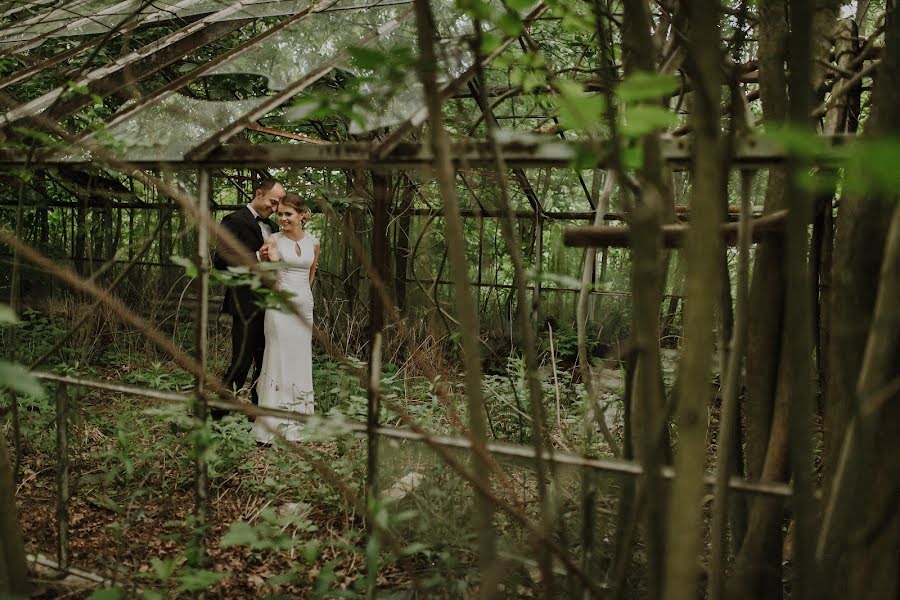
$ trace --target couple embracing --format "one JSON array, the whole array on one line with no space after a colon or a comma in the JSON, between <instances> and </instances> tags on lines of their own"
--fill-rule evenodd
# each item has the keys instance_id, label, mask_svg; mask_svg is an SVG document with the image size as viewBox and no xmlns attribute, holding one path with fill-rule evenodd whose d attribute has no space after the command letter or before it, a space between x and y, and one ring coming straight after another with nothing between
<instances>
[{"instance_id":1,"label":"couple embracing","mask_svg":"<svg viewBox=\"0 0 900 600\"><path fill-rule=\"evenodd\" d=\"M252 402L262 407L312 414L314 407L312 372L312 346L313 298L311 288L315 277L319 252L319 241L303 229L311 213L299 195L286 192L281 183L274 179L264 179L258 185L248 205L224 217L220 224L238 239L247 252L247 260L283 263L276 273L277 289L288 293L294 312L262 308L255 303L253 290L245 286L226 288L223 311L232 316L232 360L224 379L225 386L231 390L240 390L246 381L251 365L255 365L250 394ZM254 423L253 432L258 442L269 444L277 431L290 440L299 439L299 423L271 417L259 417ZM213 264L218 269L225 269L232 263L216 252Z\"/></svg>"}]
</instances>

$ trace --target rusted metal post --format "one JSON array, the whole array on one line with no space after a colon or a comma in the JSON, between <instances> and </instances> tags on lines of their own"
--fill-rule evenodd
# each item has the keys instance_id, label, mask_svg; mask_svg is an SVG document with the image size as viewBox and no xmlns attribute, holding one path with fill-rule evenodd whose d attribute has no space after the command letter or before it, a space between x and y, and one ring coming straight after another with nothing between
<instances>
[{"instance_id":1,"label":"rusted metal post","mask_svg":"<svg viewBox=\"0 0 900 600\"><path fill-rule=\"evenodd\" d=\"M375 515L373 511L377 498L377 477L378 443L377 430L379 426L379 389L384 320L384 306L380 295L372 288L373 284L386 286L388 281L388 246L387 241L389 178L386 174L372 171L373 215L372 250L375 273L370 274L370 346L367 410L367 466L366 493L367 507L369 512L367 522L367 540L376 534L374 523ZM377 563L377 559L367 565L369 585L366 596L374 599Z\"/></svg>"},{"instance_id":2,"label":"rusted metal post","mask_svg":"<svg viewBox=\"0 0 900 600\"><path fill-rule=\"evenodd\" d=\"M207 425L207 400L204 390L206 383L208 331L209 271L209 234L204 223L209 220L209 209L211 198L211 177L208 169L201 169L198 174L198 186L197 190L199 218L197 232L196 262L198 270L195 286L198 302L195 329L195 355L203 373L195 378L195 392L192 405L197 430L203 433ZM195 491L193 553L192 562L197 565L202 565L205 557L205 533L207 517L208 493L208 466L205 456L208 436L204 434L195 435Z\"/></svg>"},{"instance_id":3,"label":"rusted metal post","mask_svg":"<svg viewBox=\"0 0 900 600\"><path fill-rule=\"evenodd\" d=\"M387 232L388 216L388 176L382 173L372 172L373 217L372 250L376 272L370 275L379 280L375 285L383 285L387 282L388 262ZM379 409L377 391L370 387L368 396L367 417L368 452L367 457L367 495L370 502L374 499L377 477L377 437L375 433L379 423L378 414ZM380 364L376 365L376 340L381 343L380 335L384 326L384 308L380 295L373 290L370 290L370 332L371 348L369 365L370 369L370 381L376 377L371 370L377 367L380 371Z\"/></svg>"},{"instance_id":4,"label":"rusted metal post","mask_svg":"<svg viewBox=\"0 0 900 600\"><path fill-rule=\"evenodd\" d=\"M532 307L532 319L537 329L539 323L539 316L542 287L542 279L543 275L542 270L543 241L544 235L544 220L540 212L535 212L535 235L534 268L536 276L533 290Z\"/></svg>"},{"instance_id":5,"label":"rusted metal post","mask_svg":"<svg viewBox=\"0 0 900 600\"><path fill-rule=\"evenodd\" d=\"M58 383L56 390L57 465L56 473L57 493L56 520L57 524L57 560L60 571L65 571L68 567L69 558L68 547L68 538L69 518L68 514L69 490L69 468L67 418L68 414L68 386L64 383Z\"/></svg>"},{"instance_id":6,"label":"rusted metal post","mask_svg":"<svg viewBox=\"0 0 900 600\"><path fill-rule=\"evenodd\" d=\"M485 221L483 216L479 215L477 219L479 235L478 248L478 263L476 287L477 299L477 305L480 311L483 309L482 304L483 270L484 233L484 229Z\"/></svg>"}]
</instances>

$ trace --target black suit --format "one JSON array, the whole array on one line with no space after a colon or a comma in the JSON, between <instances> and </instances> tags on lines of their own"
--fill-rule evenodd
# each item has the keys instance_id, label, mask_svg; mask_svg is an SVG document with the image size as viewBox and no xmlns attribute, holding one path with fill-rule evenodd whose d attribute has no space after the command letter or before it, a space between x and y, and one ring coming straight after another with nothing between
<instances>
[{"instance_id":1,"label":"black suit","mask_svg":"<svg viewBox=\"0 0 900 600\"><path fill-rule=\"evenodd\" d=\"M251 399L254 404L259 403L255 383L259 379L265 345L264 330L264 310L255 304L253 292L249 286L227 287L222 310L232 316L232 359L223 381L228 389L241 388L245 383L251 364L256 363L251 388ZM255 254L263 244L263 235L258 222L247 206L225 216L220 224L236 237L247 251L246 260L256 261ZM221 270L233 263L216 251L213 262L214 267ZM279 230L276 223L266 220L273 233Z\"/></svg>"}]
</instances>

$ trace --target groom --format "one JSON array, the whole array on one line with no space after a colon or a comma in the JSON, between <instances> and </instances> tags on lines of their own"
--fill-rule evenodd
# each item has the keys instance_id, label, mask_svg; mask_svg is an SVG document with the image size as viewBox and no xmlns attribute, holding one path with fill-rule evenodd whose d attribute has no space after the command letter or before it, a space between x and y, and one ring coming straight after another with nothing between
<instances>
[{"instance_id":1,"label":"groom","mask_svg":"<svg viewBox=\"0 0 900 600\"><path fill-rule=\"evenodd\" d=\"M222 310L232 316L232 359L223 382L228 389L236 391L242 388L246 380L251 364L255 363L254 374L251 383L251 399L254 405L259 403L255 385L260 373L265 345L264 330L264 310L253 303L253 291L247 286L227 287ZM240 241L247 252L247 261L259 261L259 248L263 245L264 239L279 229L277 224L269 218L285 194L282 184L274 179L268 178L262 180L255 190L253 200L246 206L225 216L220 224ZM221 270L238 263L230 261L217 251L214 257L213 264L215 268Z\"/></svg>"}]
</instances>

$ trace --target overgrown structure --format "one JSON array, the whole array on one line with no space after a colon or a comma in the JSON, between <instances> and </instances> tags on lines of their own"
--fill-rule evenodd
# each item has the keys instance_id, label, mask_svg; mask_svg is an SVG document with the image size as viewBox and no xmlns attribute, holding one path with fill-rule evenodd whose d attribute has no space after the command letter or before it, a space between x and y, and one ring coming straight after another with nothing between
<instances>
[{"instance_id":1,"label":"overgrown structure","mask_svg":"<svg viewBox=\"0 0 900 600\"><path fill-rule=\"evenodd\" d=\"M422 558L384 514L377 492L387 485L382 439L422 445L472 494L470 526L478 575L463 594L515 595L521 572L543 596L694 598L700 585L709 598L897 597L900 519L895 509L898 463L900 213L896 161L900 156L900 22L894 2L780 1L705 3L685 0L554 2L417 0L289 2L50 0L5 6L0 40L2 229L10 303L16 314L58 282L93 307L103 306L196 379L193 394L168 393L39 369L94 317L88 313L29 367L40 380L57 385L58 564L68 568L67 388L101 389L191 405L195 469L191 566L207 565L209 406L262 415L270 412L234 402L209 367L210 325L218 327L211 293L224 284L266 286L253 264L242 273L210 274L210 245L234 253L236 241L215 226L215 213L244 203L259 175L276 173L318 205L325 275L318 290L317 349L340 360L367 387L366 419L291 417L366 438L366 484L346 481L302 443L291 449L341 493L347 511L365 515L369 543L368 592L376 593L378 552L406 556L412 589ZM35 391L26 376L7 379L12 460L1 454L0 591L24 593L22 544L12 505L21 451L19 393ZM380 382L387 352L428 380L435 403L446 407L455 436L434 431ZM628 322L617 330L624 379L622 423L607 423L591 347L611 323L608 295ZM518 440L496 433L484 371L521 356ZM554 338L568 323L583 407L571 438L563 435ZM195 311L193 340L160 323L187 298ZM681 347L675 382L662 369L661 346ZM542 384L542 355L548 349L557 398ZM18 361L14 326L5 333L11 361ZM519 575L505 576L497 564L516 565Z\"/></svg>"}]
</instances>

